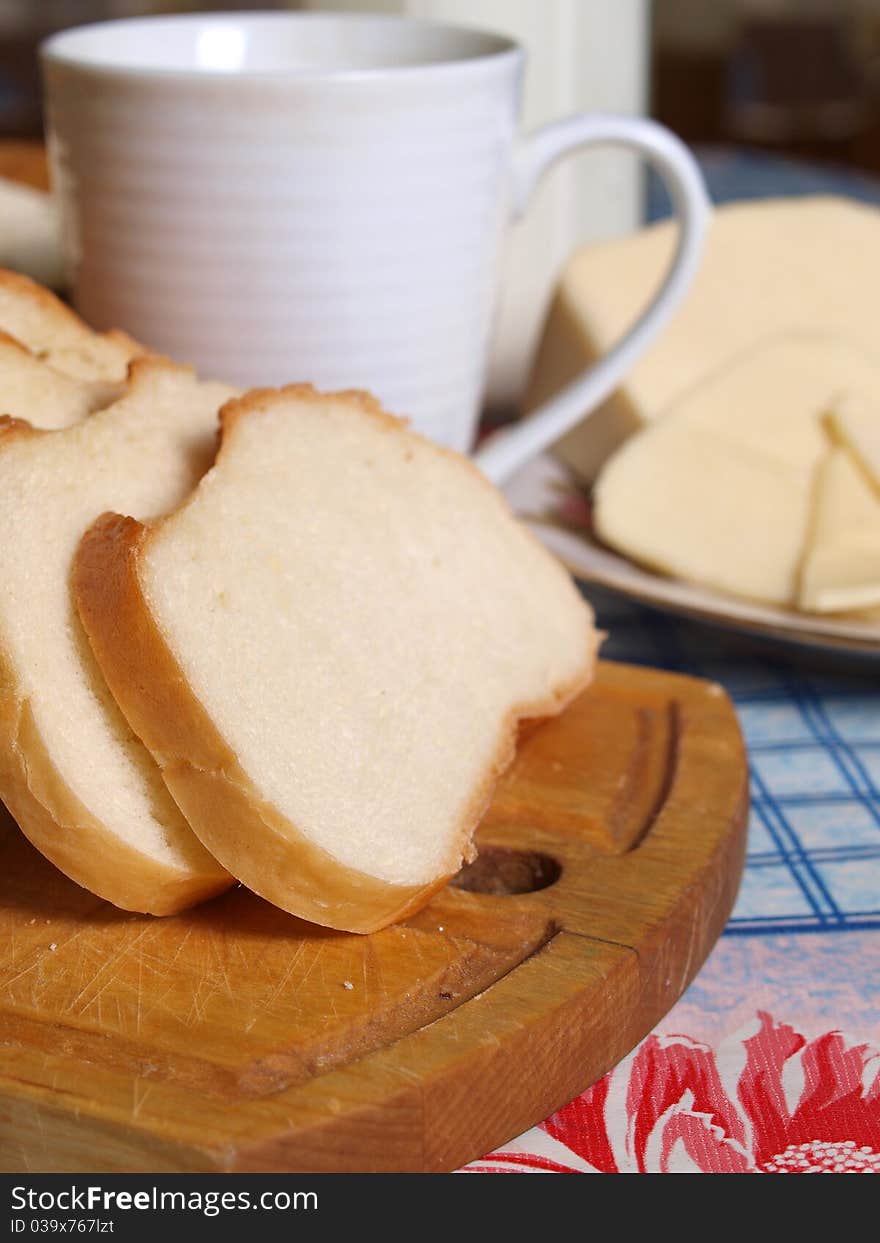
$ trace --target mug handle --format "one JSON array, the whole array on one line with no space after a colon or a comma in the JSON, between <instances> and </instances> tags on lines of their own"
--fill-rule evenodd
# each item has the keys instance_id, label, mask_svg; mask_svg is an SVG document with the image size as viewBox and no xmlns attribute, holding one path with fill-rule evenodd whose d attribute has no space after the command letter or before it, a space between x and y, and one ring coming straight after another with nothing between
<instances>
[{"instance_id":1,"label":"mug handle","mask_svg":"<svg viewBox=\"0 0 880 1243\"><path fill-rule=\"evenodd\" d=\"M668 190L680 225L677 249L659 291L628 333L597 363L593 365L521 422L490 437L473 456L476 463L490 480L499 485L528 461L589 415L614 390L639 357L649 347L682 301L698 268L712 208L699 167L685 144L666 128L648 119L602 115L578 115L544 126L526 138L515 159L513 194L514 219L522 215L540 178L559 159L583 148L612 143L635 149L659 172Z\"/></svg>"}]
</instances>

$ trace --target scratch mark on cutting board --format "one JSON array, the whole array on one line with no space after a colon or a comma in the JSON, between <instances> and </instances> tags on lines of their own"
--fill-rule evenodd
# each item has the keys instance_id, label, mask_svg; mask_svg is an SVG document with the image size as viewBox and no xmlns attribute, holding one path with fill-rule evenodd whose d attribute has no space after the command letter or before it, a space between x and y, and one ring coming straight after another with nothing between
<instances>
[{"instance_id":1,"label":"scratch mark on cutting board","mask_svg":"<svg viewBox=\"0 0 880 1243\"><path fill-rule=\"evenodd\" d=\"M100 966L95 974L67 1003L65 1009L69 1012L83 1014L100 996L103 991L116 980L116 969L148 934L151 929L147 925L135 937L132 941L112 952L109 958ZM100 982L102 981L95 994L77 1009L85 995Z\"/></svg>"},{"instance_id":2,"label":"scratch mark on cutting board","mask_svg":"<svg viewBox=\"0 0 880 1243\"><path fill-rule=\"evenodd\" d=\"M145 1102L154 1089L155 1085L148 1083L144 1083L140 1077L136 1077L132 1082L133 1098L131 1113L132 1121L137 1119Z\"/></svg>"},{"instance_id":3,"label":"scratch mark on cutting board","mask_svg":"<svg viewBox=\"0 0 880 1243\"><path fill-rule=\"evenodd\" d=\"M143 959L139 958L138 963L138 967L136 991L136 1004L135 1031L137 1035L141 1035L142 1007L143 985Z\"/></svg>"},{"instance_id":4,"label":"scratch mark on cutting board","mask_svg":"<svg viewBox=\"0 0 880 1243\"><path fill-rule=\"evenodd\" d=\"M193 931L192 927L187 927L177 945L175 951L170 960L172 964L176 963L185 947L193 935Z\"/></svg>"}]
</instances>

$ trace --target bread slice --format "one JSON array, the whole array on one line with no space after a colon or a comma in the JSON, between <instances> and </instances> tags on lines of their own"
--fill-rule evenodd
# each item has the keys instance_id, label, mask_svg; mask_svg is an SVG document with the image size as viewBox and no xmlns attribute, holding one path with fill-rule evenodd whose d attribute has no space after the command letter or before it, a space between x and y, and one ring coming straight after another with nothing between
<instances>
[{"instance_id":1,"label":"bread slice","mask_svg":"<svg viewBox=\"0 0 880 1243\"><path fill-rule=\"evenodd\" d=\"M365 933L416 910L472 854L471 837L501 772L512 759L518 720L555 714L591 679L597 643L591 614L564 569L513 518L505 502L468 461L411 433L365 394L320 394L307 385L253 392L224 408L218 462L179 511L152 525L106 515L85 536L75 563L74 594L98 661L132 727L153 753L175 798L206 847L240 880L276 905L321 924Z\"/></svg>"},{"instance_id":2,"label":"bread slice","mask_svg":"<svg viewBox=\"0 0 880 1243\"><path fill-rule=\"evenodd\" d=\"M69 582L73 557L81 534L106 508L124 508L149 519L179 504L214 457L218 407L231 393L225 386L198 382L190 371L159 359L134 361L125 395L114 405L65 430L41 431L11 419L0 420L0 511L3 529L11 533L0 546L0 795L30 840L71 878L120 907L159 914L175 911L226 887L231 879L200 844L171 798L150 755L132 733L103 682L73 606Z\"/></svg>"},{"instance_id":3,"label":"bread slice","mask_svg":"<svg viewBox=\"0 0 880 1243\"><path fill-rule=\"evenodd\" d=\"M122 394L124 383L105 380L81 380L59 371L38 357L13 337L0 330L0 414L26 420L34 427L49 429L69 426L87 415L112 403Z\"/></svg>"},{"instance_id":4,"label":"bread slice","mask_svg":"<svg viewBox=\"0 0 880 1243\"><path fill-rule=\"evenodd\" d=\"M27 277L15 272L0 269L0 330L13 337L57 370L81 380L123 382L126 378L128 362L149 352L126 334L115 330L104 333L94 332L68 307L53 294Z\"/></svg>"}]
</instances>

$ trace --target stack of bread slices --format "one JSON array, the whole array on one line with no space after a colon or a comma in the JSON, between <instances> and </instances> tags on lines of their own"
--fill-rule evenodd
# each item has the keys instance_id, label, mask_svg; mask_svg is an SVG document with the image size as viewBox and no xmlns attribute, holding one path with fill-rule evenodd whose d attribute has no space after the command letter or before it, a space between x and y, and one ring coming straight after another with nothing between
<instances>
[{"instance_id":1,"label":"stack of bread slices","mask_svg":"<svg viewBox=\"0 0 880 1243\"><path fill-rule=\"evenodd\" d=\"M7 537L0 545L0 795L30 841L72 879L121 908L157 914L176 912L240 881L284 910L332 927L367 933L415 910L473 854L472 836L498 776L512 759L519 720L556 714L591 680L597 643L590 613L565 572L514 519L504 501L467 460L419 437L363 393L322 394L303 384L242 394L158 356L121 333L95 333L44 289L9 273L0 275L0 498Z\"/></svg>"}]
</instances>

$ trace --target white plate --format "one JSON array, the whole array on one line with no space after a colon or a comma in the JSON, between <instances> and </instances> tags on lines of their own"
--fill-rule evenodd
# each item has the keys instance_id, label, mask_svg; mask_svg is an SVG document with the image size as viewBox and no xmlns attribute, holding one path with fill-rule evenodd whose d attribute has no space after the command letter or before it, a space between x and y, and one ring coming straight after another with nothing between
<instances>
[{"instance_id":1,"label":"white plate","mask_svg":"<svg viewBox=\"0 0 880 1243\"><path fill-rule=\"evenodd\" d=\"M595 542L590 533L588 504L565 467L547 454L532 461L510 481L504 490L511 504L544 543L579 579L596 583L648 606L740 632L744 632L807 647L880 659L880 620L818 617L741 600L646 570Z\"/></svg>"}]
</instances>

